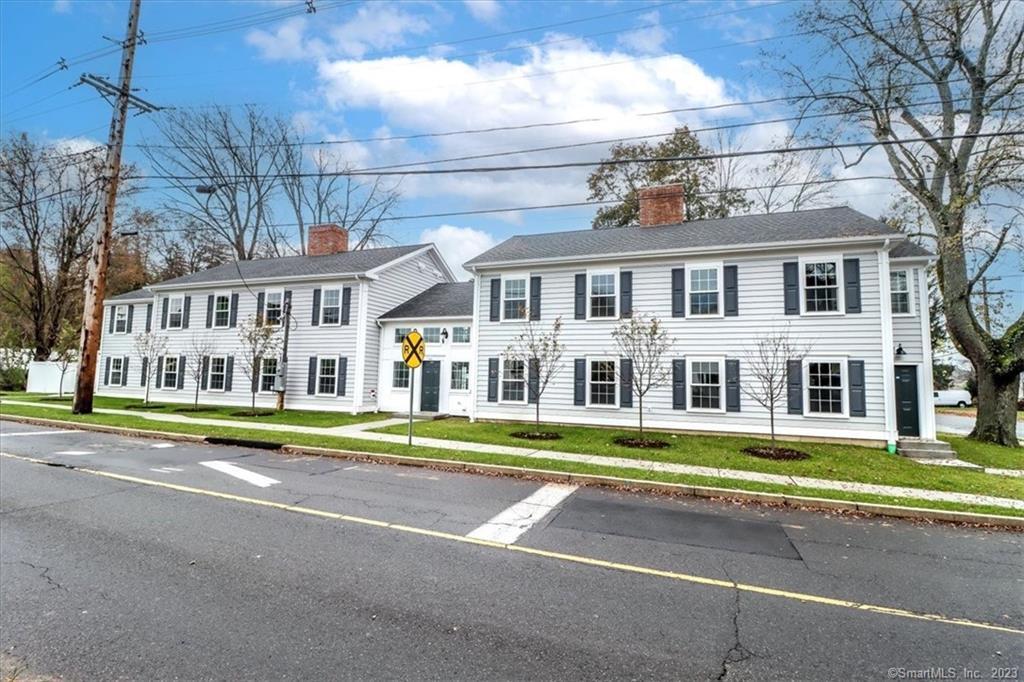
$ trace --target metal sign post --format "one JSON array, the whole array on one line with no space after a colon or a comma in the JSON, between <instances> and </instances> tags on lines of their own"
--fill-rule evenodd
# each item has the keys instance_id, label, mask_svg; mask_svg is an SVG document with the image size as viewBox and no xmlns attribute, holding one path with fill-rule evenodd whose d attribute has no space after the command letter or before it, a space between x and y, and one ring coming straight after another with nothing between
<instances>
[{"instance_id":1,"label":"metal sign post","mask_svg":"<svg viewBox=\"0 0 1024 682\"><path fill-rule=\"evenodd\" d=\"M412 446L413 430L413 413L415 389L415 369L421 365L426 356L426 344L421 334L415 329L402 338L402 360L410 370L410 379L409 383L410 395L409 403L408 444Z\"/></svg>"}]
</instances>

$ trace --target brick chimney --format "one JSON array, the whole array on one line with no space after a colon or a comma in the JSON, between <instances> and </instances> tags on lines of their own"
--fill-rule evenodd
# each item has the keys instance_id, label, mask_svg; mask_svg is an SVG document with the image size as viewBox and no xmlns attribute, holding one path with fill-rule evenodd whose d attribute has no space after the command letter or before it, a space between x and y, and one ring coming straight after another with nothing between
<instances>
[{"instance_id":1,"label":"brick chimney","mask_svg":"<svg viewBox=\"0 0 1024 682\"><path fill-rule=\"evenodd\" d=\"M642 188L637 191L639 206L639 226L644 227L678 224L685 221L685 202L682 183Z\"/></svg>"},{"instance_id":2,"label":"brick chimney","mask_svg":"<svg viewBox=\"0 0 1024 682\"><path fill-rule=\"evenodd\" d=\"M307 254L311 256L327 255L346 252L348 248L348 240L349 234L348 230L335 224L322 224L309 227Z\"/></svg>"}]
</instances>

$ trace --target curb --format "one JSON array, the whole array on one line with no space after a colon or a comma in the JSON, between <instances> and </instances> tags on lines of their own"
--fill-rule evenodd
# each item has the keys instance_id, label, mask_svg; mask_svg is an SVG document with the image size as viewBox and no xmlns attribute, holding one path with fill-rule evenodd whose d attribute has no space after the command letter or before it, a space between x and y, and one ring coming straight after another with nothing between
<instances>
[{"instance_id":1,"label":"curb","mask_svg":"<svg viewBox=\"0 0 1024 682\"><path fill-rule=\"evenodd\" d=\"M552 482L630 490L666 495L721 499L795 508L843 512L904 519L1024 530L1024 517L1019 517L840 500L778 493L771 493L643 480L590 474L584 474L452 460L347 450L322 447L271 443L260 443L264 446L273 445L272 449L282 453L330 457L358 461L508 477L527 478ZM2 415L7 420L48 426L73 427L84 430L131 436L196 443L245 444L243 440L156 431L15 415Z\"/></svg>"}]
</instances>

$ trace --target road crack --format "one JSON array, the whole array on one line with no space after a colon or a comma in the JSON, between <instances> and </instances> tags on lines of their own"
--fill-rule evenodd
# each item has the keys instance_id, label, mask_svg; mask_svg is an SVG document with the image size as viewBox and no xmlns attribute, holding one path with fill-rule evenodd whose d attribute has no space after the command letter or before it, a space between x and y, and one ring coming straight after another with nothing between
<instances>
[{"instance_id":1,"label":"road crack","mask_svg":"<svg viewBox=\"0 0 1024 682\"><path fill-rule=\"evenodd\" d=\"M747 661L751 658L758 657L755 653L742 644L739 621L741 613L740 591L728 571L723 560L722 565L723 572L733 585L734 601L732 618L733 640L732 645L723 658L721 663L720 672L716 678L718 680L725 680L730 670L730 666Z\"/></svg>"},{"instance_id":2,"label":"road crack","mask_svg":"<svg viewBox=\"0 0 1024 682\"><path fill-rule=\"evenodd\" d=\"M38 571L41 570L39 577L43 578L50 586L62 591L68 592L67 588L66 588L50 576L51 567L39 566L23 560L16 562Z\"/></svg>"}]
</instances>

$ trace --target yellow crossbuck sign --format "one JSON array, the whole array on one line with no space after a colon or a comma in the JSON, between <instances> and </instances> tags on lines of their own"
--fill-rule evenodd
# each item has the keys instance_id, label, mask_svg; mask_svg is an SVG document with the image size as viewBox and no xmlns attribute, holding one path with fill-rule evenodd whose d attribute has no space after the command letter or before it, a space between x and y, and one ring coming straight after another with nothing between
<instances>
[{"instance_id":1,"label":"yellow crossbuck sign","mask_svg":"<svg viewBox=\"0 0 1024 682\"><path fill-rule=\"evenodd\" d=\"M426 358L426 344L422 336L419 332L414 330L403 337L402 344L402 358L406 365L411 368L418 368Z\"/></svg>"}]
</instances>

